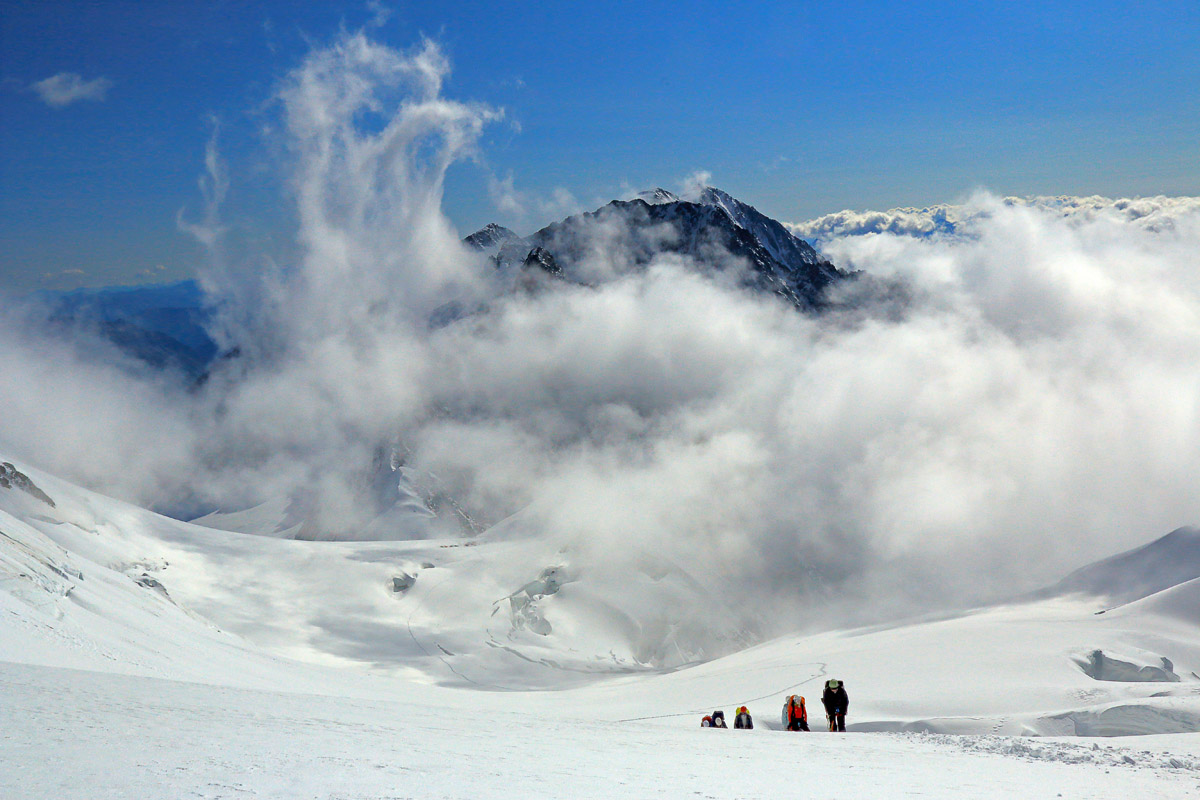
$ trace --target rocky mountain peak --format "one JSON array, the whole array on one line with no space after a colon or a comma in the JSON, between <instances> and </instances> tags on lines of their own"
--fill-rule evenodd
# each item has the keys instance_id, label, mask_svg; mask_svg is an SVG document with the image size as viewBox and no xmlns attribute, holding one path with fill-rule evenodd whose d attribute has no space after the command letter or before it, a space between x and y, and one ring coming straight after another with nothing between
<instances>
[{"instance_id":1,"label":"rocky mountain peak","mask_svg":"<svg viewBox=\"0 0 1200 800\"><path fill-rule=\"evenodd\" d=\"M507 243L521 238L517 234L507 228L494 223L489 223L485 227L466 237L463 241L466 245L477 250L493 254Z\"/></svg>"},{"instance_id":2,"label":"rocky mountain peak","mask_svg":"<svg viewBox=\"0 0 1200 800\"><path fill-rule=\"evenodd\" d=\"M26 475L9 462L2 462L0 466L0 488L7 489L18 489L29 494L53 508L57 504Z\"/></svg>"},{"instance_id":3,"label":"rocky mountain peak","mask_svg":"<svg viewBox=\"0 0 1200 800\"><path fill-rule=\"evenodd\" d=\"M587 261L599 250L612 253L616 247L628 269L647 264L659 255L667 252L687 256L699 264L709 264L721 268L740 261L749 267L746 283L756 289L783 297L801 309L820 307L827 287L848 277L780 223L715 187L704 187L695 202L687 201L661 187L641 192L630 200L615 200L597 210L571 216L547 226L524 238L494 223L464 239L465 243L489 254L498 269L521 274L518 283L527 283L531 275L548 275L574 282L588 282ZM734 259L717 258L714 265L714 254L724 252Z\"/></svg>"}]
</instances>

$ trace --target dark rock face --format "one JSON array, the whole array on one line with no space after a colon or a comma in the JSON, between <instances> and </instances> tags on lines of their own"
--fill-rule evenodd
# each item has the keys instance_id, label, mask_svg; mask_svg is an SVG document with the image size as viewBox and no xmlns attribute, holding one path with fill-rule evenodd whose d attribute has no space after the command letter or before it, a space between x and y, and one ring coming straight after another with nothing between
<instances>
[{"instance_id":1,"label":"dark rock face","mask_svg":"<svg viewBox=\"0 0 1200 800\"><path fill-rule=\"evenodd\" d=\"M558 282L565 280L564 271L550 251L537 245L527 255L521 265L517 280L517 285L521 291L528 293L536 293Z\"/></svg>"},{"instance_id":2,"label":"dark rock face","mask_svg":"<svg viewBox=\"0 0 1200 800\"><path fill-rule=\"evenodd\" d=\"M635 269L666 253L691 257L700 268L719 271L744 269L743 282L747 287L781 296L800 309L821 308L827 289L850 276L819 256L809 244L794 236L783 225L719 190L709 186L701 192L697 202L684 201L663 189L644 192L632 200L612 202L593 212L575 215L547 226L527 237L501 236L512 232L491 224L464 241L499 243L492 258L499 270L522 271L521 285L528 281L523 272L532 266L569 281L588 283L594 279L581 271L590 259L620 259L619 269Z\"/></svg>"},{"instance_id":3,"label":"dark rock face","mask_svg":"<svg viewBox=\"0 0 1200 800\"><path fill-rule=\"evenodd\" d=\"M18 470L10 462L2 462L0 466L0 488L7 489L19 489L33 496L53 508L57 505L47 494L34 484L30 478Z\"/></svg>"},{"instance_id":4,"label":"dark rock face","mask_svg":"<svg viewBox=\"0 0 1200 800\"><path fill-rule=\"evenodd\" d=\"M776 262L790 267L794 270L804 264L815 268L823 265L833 266L820 257L811 245L794 235L778 221L770 218L748 205L713 187L707 187L701 192L700 203L722 208L734 223L751 233ZM830 275L830 279L836 279L835 275Z\"/></svg>"},{"instance_id":5,"label":"dark rock face","mask_svg":"<svg viewBox=\"0 0 1200 800\"><path fill-rule=\"evenodd\" d=\"M562 277L563 271L555 259L552 253L540 246L532 249L527 256L522 265L524 269L539 269L552 276L558 277Z\"/></svg>"}]
</instances>

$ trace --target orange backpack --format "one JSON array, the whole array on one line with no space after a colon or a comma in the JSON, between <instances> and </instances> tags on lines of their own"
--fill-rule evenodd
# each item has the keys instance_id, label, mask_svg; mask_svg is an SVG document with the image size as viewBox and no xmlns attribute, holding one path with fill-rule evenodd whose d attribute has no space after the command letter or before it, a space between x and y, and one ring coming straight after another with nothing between
<instances>
[{"instance_id":1,"label":"orange backpack","mask_svg":"<svg viewBox=\"0 0 1200 800\"><path fill-rule=\"evenodd\" d=\"M788 723L792 720L801 720L807 722L807 715L804 696L793 695L788 697L787 701L788 717Z\"/></svg>"}]
</instances>

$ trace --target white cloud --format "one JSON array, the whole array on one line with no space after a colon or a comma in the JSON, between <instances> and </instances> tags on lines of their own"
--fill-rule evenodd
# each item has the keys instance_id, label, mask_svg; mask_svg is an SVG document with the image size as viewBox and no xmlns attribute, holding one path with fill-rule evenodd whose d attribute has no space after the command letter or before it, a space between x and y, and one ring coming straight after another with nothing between
<instances>
[{"instance_id":1,"label":"white cloud","mask_svg":"<svg viewBox=\"0 0 1200 800\"><path fill-rule=\"evenodd\" d=\"M983 194L963 204L940 204L922 208L904 207L881 211L863 211L843 210L803 222L788 224L794 234L811 241L826 241L836 237L886 233L914 236L926 236L955 233L959 226L973 222L983 213L989 213L991 195ZM1011 207L1034 207L1067 219L1086 220L1103 215L1112 215L1151 229L1169 227L1177 215L1194 213L1200 206L1200 197L1180 197L1110 198L1099 196L1078 197L1070 196L1003 197L1003 205Z\"/></svg>"},{"instance_id":2,"label":"white cloud","mask_svg":"<svg viewBox=\"0 0 1200 800\"><path fill-rule=\"evenodd\" d=\"M521 228L526 233L530 227L541 225L581 211L581 204L567 188L555 187L546 194L540 194L516 188L514 176L510 170L502 179L489 169L487 176L487 184L490 199L498 212L506 217L508 224Z\"/></svg>"},{"instance_id":3,"label":"white cloud","mask_svg":"<svg viewBox=\"0 0 1200 800\"><path fill-rule=\"evenodd\" d=\"M366 6L373 16L367 26L371 28L378 28L384 26L392 16L395 9L386 5L378 0L368 0Z\"/></svg>"},{"instance_id":4,"label":"white cloud","mask_svg":"<svg viewBox=\"0 0 1200 800\"><path fill-rule=\"evenodd\" d=\"M516 190L513 175L510 170L502 179L489 171L487 177L489 194L497 210L502 213L522 217L526 214L525 199L524 195Z\"/></svg>"},{"instance_id":5,"label":"white cloud","mask_svg":"<svg viewBox=\"0 0 1200 800\"><path fill-rule=\"evenodd\" d=\"M77 73L63 72L32 84L32 87L46 104L52 107L60 108L79 101L104 101L107 91L114 85L111 80L101 77L86 81Z\"/></svg>"},{"instance_id":6,"label":"white cloud","mask_svg":"<svg viewBox=\"0 0 1200 800\"><path fill-rule=\"evenodd\" d=\"M696 170L684 178L680 187L679 195L682 199L692 201L696 200L705 188L712 185L712 173L706 170Z\"/></svg>"},{"instance_id":7,"label":"white cloud","mask_svg":"<svg viewBox=\"0 0 1200 800\"><path fill-rule=\"evenodd\" d=\"M677 256L632 269L628 233L600 214L579 268L597 282L524 293L497 291L495 271L461 247L439 207L446 166L469 155L495 111L440 96L446 63L431 43L405 54L350 34L311 55L285 82L281 100L300 226L297 258L286 271L213 273L208 280L227 341L242 344L242 356L190 394L52 347L19 323L0 337L0 399L9 438L37 464L144 503L189 493L226 507L295 489L326 511L322 522L353 527L365 470L379 444L403 443L411 469L431 475L471 512L492 521L521 510L520 524L567 540L580 569L619 574L640 551L652 551L705 581L734 582L728 612L787 628L821 616L844 622L1010 595L1050 581L1083 563L1200 519L1194 476L1199 473L1200 343L1200 208L1190 199L1013 201L982 195L945 211L954 228L918 237L935 211L914 210L895 231L834 237L825 246L837 263L905 283L912 299L900 313L802 315L782 302L728 285ZM488 310L430 331L429 312L452 299L488 304Z\"/></svg>"},{"instance_id":8,"label":"white cloud","mask_svg":"<svg viewBox=\"0 0 1200 800\"><path fill-rule=\"evenodd\" d=\"M224 163L220 157L219 144L220 122L215 117L210 120L212 129L205 148L205 172L198 181L198 186L204 201L204 213L203 220L199 222L192 222L188 220L184 209L180 208L176 215L176 222L179 229L192 236L212 252L217 250L226 229L220 222L220 212L229 188L229 180Z\"/></svg>"}]
</instances>

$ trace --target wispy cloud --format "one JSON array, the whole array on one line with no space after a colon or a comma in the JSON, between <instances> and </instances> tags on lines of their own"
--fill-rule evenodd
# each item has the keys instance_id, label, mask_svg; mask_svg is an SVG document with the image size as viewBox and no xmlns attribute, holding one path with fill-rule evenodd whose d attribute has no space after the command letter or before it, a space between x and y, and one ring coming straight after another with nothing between
<instances>
[{"instance_id":1,"label":"wispy cloud","mask_svg":"<svg viewBox=\"0 0 1200 800\"><path fill-rule=\"evenodd\" d=\"M98 77L91 80L84 80L78 73L63 72L32 84L32 88L48 106L61 108L79 101L104 101L107 92L113 85L113 81L103 77Z\"/></svg>"},{"instance_id":2,"label":"wispy cloud","mask_svg":"<svg viewBox=\"0 0 1200 800\"><path fill-rule=\"evenodd\" d=\"M139 277L152 279L159 277L166 272L166 267L161 264L157 264L152 267L143 268L136 273Z\"/></svg>"},{"instance_id":3,"label":"wispy cloud","mask_svg":"<svg viewBox=\"0 0 1200 800\"><path fill-rule=\"evenodd\" d=\"M44 272L41 277L43 282L55 281L65 279L74 279L82 277L87 274L85 270L75 268L52 272Z\"/></svg>"},{"instance_id":4,"label":"wispy cloud","mask_svg":"<svg viewBox=\"0 0 1200 800\"><path fill-rule=\"evenodd\" d=\"M373 14L372 18L368 24L368 28L378 28L384 26L394 13L394 8L386 5L378 0L368 0L366 5L368 10Z\"/></svg>"},{"instance_id":5,"label":"wispy cloud","mask_svg":"<svg viewBox=\"0 0 1200 800\"><path fill-rule=\"evenodd\" d=\"M218 139L220 126L217 118L213 117L210 121L213 128L205 149L205 173L199 180L199 187L205 202L204 220L200 222L190 222L185 217L185 210L181 208L177 213L177 226L183 231L191 235L211 250L215 248L224 230L220 222L220 211L229 187L229 180L219 152Z\"/></svg>"},{"instance_id":6,"label":"wispy cloud","mask_svg":"<svg viewBox=\"0 0 1200 800\"><path fill-rule=\"evenodd\" d=\"M489 194L494 205L499 212L512 218L508 224L528 225L533 224L542 225L546 220L555 219L577 213L583 209L579 201L566 187L556 187L545 194L535 194L517 189L512 171L502 177L490 172L487 177Z\"/></svg>"},{"instance_id":7,"label":"wispy cloud","mask_svg":"<svg viewBox=\"0 0 1200 800\"><path fill-rule=\"evenodd\" d=\"M712 173L706 170L696 170L683 179L680 189L680 195L683 199L690 200L695 200L700 194L705 187L712 185Z\"/></svg>"}]
</instances>

